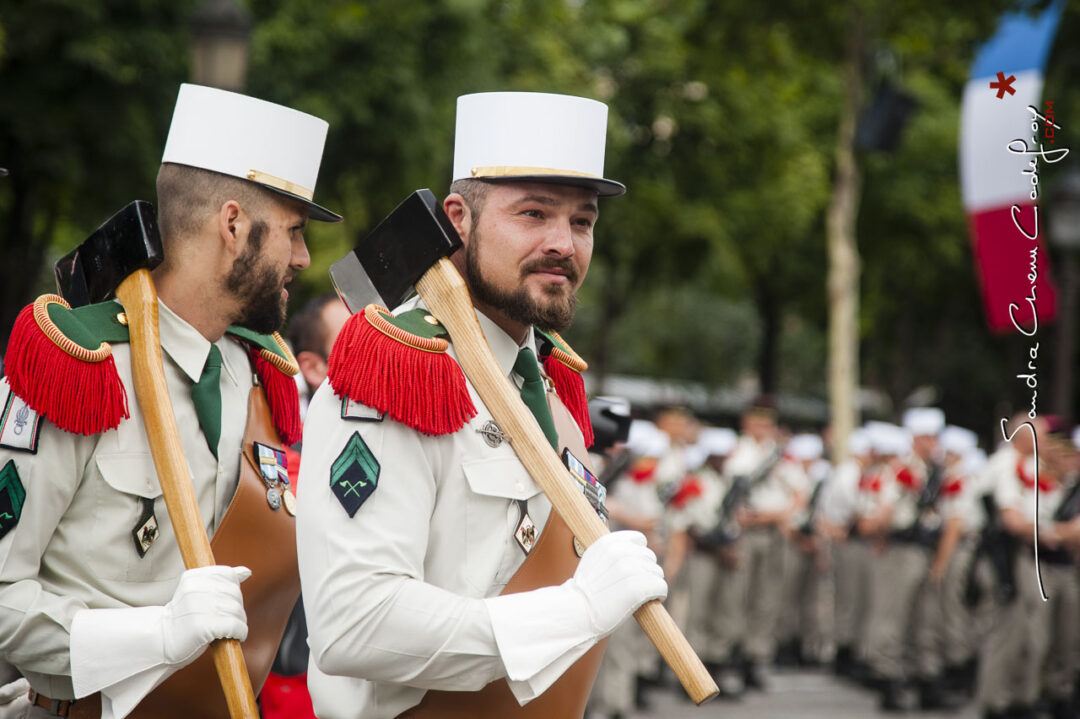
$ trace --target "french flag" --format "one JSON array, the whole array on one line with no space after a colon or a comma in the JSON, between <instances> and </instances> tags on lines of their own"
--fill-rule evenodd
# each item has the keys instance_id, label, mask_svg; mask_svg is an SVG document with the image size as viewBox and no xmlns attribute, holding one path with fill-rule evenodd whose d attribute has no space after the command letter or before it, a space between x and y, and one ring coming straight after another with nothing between
<instances>
[{"instance_id":1,"label":"french flag","mask_svg":"<svg viewBox=\"0 0 1080 719\"><path fill-rule=\"evenodd\" d=\"M963 96L960 135L960 167L962 194L971 233L988 324L993 331L1009 331L1033 325L1032 303L1027 300L1033 289L1030 277L1033 250L1036 246L1035 312L1039 323L1053 321L1057 307L1057 292L1050 273L1045 238L1045 217L1038 215L1038 241L1032 241L1016 227L1018 221L1027 235L1035 235L1035 207L1039 201L1031 199L1031 155L1009 152L1012 141L1025 141L1029 149L1047 141L1043 137L1044 125L1040 120L1038 132L1033 133L1030 106L1045 114L1040 104L1044 80L1043 72L1065 4L1059 0L1035 17L1023 12L1003 15L996 34L979 49ZM1013 93L1000 88L1002 78L1008 81ZM1039 157L1038 172L1048 164ZM1010 304L1015 306L1010 318Z\"/></svg>"}]
</instances>

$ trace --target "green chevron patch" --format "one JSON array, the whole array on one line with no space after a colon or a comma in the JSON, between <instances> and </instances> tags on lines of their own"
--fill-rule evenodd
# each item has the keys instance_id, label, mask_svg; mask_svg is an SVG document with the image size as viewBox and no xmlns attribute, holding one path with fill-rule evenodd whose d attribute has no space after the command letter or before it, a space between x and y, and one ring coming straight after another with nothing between
<instances>
[{"instance_id":1,"label":"green chevron patch","mask_svg":"<svg viewBox=\"0 0 1080 719\"><path fill-rule=\"evenodd\" d=\"M14 460L9 460L0 472L0 538L4 537L7 533L17 525L20 518L26 495L25 490L18 473Z\"/></svg>"},{"instance_id":2,"label":"green chevron patch","mask_svg":"<svg viewBox=\"0 0 1080 719\"><path fill-rule=\"evenodd\" d=\"M331 467L330 487L350 517L354 516L356 512L377 487L380 465L358 432L353 433L340 455L336 458Z\"/></svg>"}]
</instances>

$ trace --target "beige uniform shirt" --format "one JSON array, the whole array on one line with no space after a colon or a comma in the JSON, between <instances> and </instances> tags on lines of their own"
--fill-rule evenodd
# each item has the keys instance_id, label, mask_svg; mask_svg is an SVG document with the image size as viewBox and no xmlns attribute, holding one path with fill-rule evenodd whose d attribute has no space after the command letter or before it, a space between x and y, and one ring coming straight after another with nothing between
<instances>
[{"instance_id":1,"label":"beige uniform shirt","mask_svg":"<svg viewBox=\"0 0 1080 719\"><path fill-rule=\"evenodd\" d=\"M551 507L506 440L491 447L480 430L493 419L470 382L467 387L478 414L457 432L432 438L365 407L340 399L326 381L311 400L306 421L298 503L297 530L300 571L311 649L308 682L316 713L323 719L390 719L418 703L428 689L473 691L507 674L483 598L498 595L526 557L514 536L521 518L519 500L526 500L528 514L539 529L545 525ZM379 466L376 487L351 518L330 487L332 467L354 433L359 435ZM504 375L519 388L523 380L511 371L520 346L485 316L478 314L481 327ZM526 682L509 682L519 701L540 694L587 646L572 656L567 655ZM536 349L532 332L524 345Z\"/></svg>"},{"instance_id":2,"label":"beige uniform shirt","mask_svg":"<svg viewBox=\"0 0 1080 719\"><path fill-rule=\"evenodd\" d=\"M1029 455L1012 463L1011 472L1004 471L994 491L995 500L999 510L1012 509L1022 513L1028 521L1037 521L1041 533L1051 529L1054 523L1053 516L1063 499L1064 491L1060 484L1054 483L1052 487L1038 490L1038 505L1036 510L1036 498L1035 483L1036 469L1034 456ZM1039 481L1046 482L1041 476ZM1026 480L1022 479L1021 472Z\"/></svg>"},{"instance_id":3,"label":"beige uniform shirt","mask_svg":"<svg viewBox=\"0 0 1080 719\"><path fill-rule=\"evenodd\" d=\"M69 655L69 631L74 614L84 608L162 605L169 600L184 569L155 472L131 376L130 345L113 344L115 364L126 391L130 417L117 428L98 435L84 436L63 432L43 419L36 454L0 447L0 468L13 460L27 495L18 524L0 540L0 657L16 666L39 692L56 699L73 699ZM235 493L252 371L245 349L227 336L216 343L224 356L221 380L223 422L219 446L220 464L211 454L198 423L190 393L209 352L210 342L160 302L159 317L166 380L204 524L212 533ZM143 557L139 556L132 533L143 515L144 498L151 499L160 533ZM0 408L8 401L10 391L5 379L0 384Z\"/></svg>"},{"instance_id":4,"label":"beige uniform shirt","mask_svg":"<svg viewBox=\"0 0 1080 719\"><path fill-rule=\"evenodd\" d=\"M751 488L746 499L746 507L755 511L779 511L793 506L800 495L805 493L807 482L803 471L782 459L773 468L769 475ZM759 444L750 435L743 435L740 439L724 466L724 475L729 481L741 474L748 474L757 470L775 449L775 444L771 441Z\"/></svg>"}]
</instances>

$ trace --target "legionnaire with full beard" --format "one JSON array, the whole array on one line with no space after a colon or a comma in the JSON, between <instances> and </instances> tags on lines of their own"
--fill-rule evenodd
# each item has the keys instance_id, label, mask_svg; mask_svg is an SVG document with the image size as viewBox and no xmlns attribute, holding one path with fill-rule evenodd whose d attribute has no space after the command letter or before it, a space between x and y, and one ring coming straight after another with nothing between
<instances>
[{"instance_id":1,"label":"legionnaire with full beard","mask_svg":"<svg viewBox=\"0 0 1080 719\"><path fill-rule=\"evenodd\" d=\"M600 657L594 647L644 602L667 595L662 572L640 532L615 532L591 545L564 583L515 592L526 576L563 557L575 562L573 538L523 465L454 359L453 339L417 299L392 311L372 305L357 313L343 329L331 354L329 381L314 394L305 423L298 544L311 650L309 682L316 714L325 718L580 716ZM602 176L607 108L584 98L534 93L483 93L459 98L453 183L442 206L465 246L451 258L466 279L483 333L504 376L515 386L554 448L571 467L586 463L591 430L580 372L586 364L555 334L571 323L577 289L589 268L599 197L622 194L624 187ZM605 511L592 483L596 511Z\"/></svg>"},{"instance_id":2,"label":"legionnaire with full beard","mask_svg":"<svg viewBox=\"0 0 1080 719\"><path fill-rule=\"evenodd\" d=\"M9 344L0 402L0 657L20 670L31 685L29 717L70 716L229 716L206 646L217 638L234 638L269 647L270 659L297 591L291 490L282 479L281 441L295 442L298 426L293 357L275 332L284 319L287 283L310 262L303 235L307 219L341 220L311 201L328 124L318 118L255 98L186 84L180 90L157 182L164 260L154 271L164 374L200 514L220 565L186 571L164 504L132 378L132 355L124 306L113 300L72 309L57 295L42 296L20 314ZM249 608L251 600L277 602L285 612L274 619ZM256 691L268 668L248 659Z\"/></svg>"}]
</instances>

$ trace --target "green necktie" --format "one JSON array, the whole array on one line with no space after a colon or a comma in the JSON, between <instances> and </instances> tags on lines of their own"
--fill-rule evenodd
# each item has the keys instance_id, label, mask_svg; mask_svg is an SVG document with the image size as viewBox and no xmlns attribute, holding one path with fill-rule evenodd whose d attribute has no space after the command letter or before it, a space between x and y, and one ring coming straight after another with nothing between
<instances>
[{"instance_id":1,"label":"green necktie","mask_svg":"<svg viewBox=\"0 0 1080 719\"><path fill-rule=\"evenodd\" d=\"M544 384L539 371L537 359L532 350L528 348L523 348L519 352L512 370L523 378L524 382L520 391L520 395L524 403L531 411L553 448L558 449L558 439L553 420L547 401Z\"/></svg>"},{"instance_id":2,"label":"green necktie","mask_svg":"<svg viewBox=\"0 0 1080 719\"><path fill-rule=\"evenodd\" d=\"M210 449L216 458L221 428L221 408L220 379L222 360L220 349L212 343L200 380L192 387L192 397L198 419Z\"/></svg>"}]
</instances>

